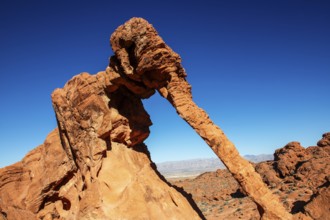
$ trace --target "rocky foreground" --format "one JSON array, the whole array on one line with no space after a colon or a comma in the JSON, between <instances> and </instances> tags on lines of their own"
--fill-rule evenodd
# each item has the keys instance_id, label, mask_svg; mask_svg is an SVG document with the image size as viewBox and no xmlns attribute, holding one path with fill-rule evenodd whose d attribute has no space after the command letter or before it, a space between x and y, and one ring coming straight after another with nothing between
<instances>
[{"instance_id":1,"label":"rocky foreground","mask_svg":"<svg viewBox=\"0 0 330 220\"><path fill-rule=\"evenodd\" d=\"M297 142L292 142L288 144L274 153L275 160L255 164L256 169L268 186L273 192L278 195L288 211L297 216L304 214L314 219L323 220L330 219L330 133L326 133L316 146L309 147L305 149ZM237 182L227 170L220 169L215 172L209 172L201 175L194 179L178 180L170 180L171 183L182 188L190 194L206 218L211 220L220 219L260 219L260 215L257 206L250 198L246 196ZM301 220L308 217L300 216Z\"/></svg>"}]
</instances>

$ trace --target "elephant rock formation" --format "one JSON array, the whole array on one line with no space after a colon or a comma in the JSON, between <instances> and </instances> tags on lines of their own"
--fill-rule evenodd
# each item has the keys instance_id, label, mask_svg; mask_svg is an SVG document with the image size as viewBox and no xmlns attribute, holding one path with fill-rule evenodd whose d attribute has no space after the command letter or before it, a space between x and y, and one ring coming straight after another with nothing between
<instances>
[{"instance_id":1,"label":"elephant rock formation","mask_svg":"<svg viewBox=\"0 0 330 220\"><path fill-rule=\"evenodd\" d=\"M54 90L52 100L58 124L58 128L51 132L44 143L27 154L22 161L7 167L0 169L0 217L10 219L199 219L203 217L192 202L167 183L158 173L150 159L149 152L143 142L148 136L151 123L148 113L144 109L141 99L148 98L157 91L172 104L178 113L207 143L223 162L244 190L257 205L263 219L291 219L291 215L283 207L276 195L272 194L252 165L241 157L235 147L224 134L210 119L207 114L193 102L190 84L185 80L186 74L181 64L181 58L167 46L152 26L142 18L132 18L113 33L110 40L114 53L106 70L93 75L82 73L69 80L63 88Z\"/></svg>"}]
</instances>

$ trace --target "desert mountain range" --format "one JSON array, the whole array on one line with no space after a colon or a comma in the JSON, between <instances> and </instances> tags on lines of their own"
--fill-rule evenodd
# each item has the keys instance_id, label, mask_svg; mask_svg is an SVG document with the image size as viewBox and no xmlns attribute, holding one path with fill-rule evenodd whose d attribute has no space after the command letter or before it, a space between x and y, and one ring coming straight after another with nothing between
<instances>
[{"instance_id":1,"label":"desert mountain range","mask_svg":"<svg viewBox=\"0 0 330 220\"><path fill-rule=\"evenodd\" d=\"M167 219L262 219L267 220L286 219L329 219L329 177L330 133L326 133L316 146L304 149L298 142L293 142L276 151L272 160L256 164L241 157L235 146L218 126L214 124L205 111L196 105L192 98L191 86L186 79L187 74L181 64L181 58L162 39L152 25L142 18L133 18L118 27L111 36L110 43L115 55L111 57L105 70L93 75L85 72L74 76L61 88L55 89L51 96L58 126L46 138L44 143L32 150L20 161L14 164L0 169L0 219L10 220L31 219L55 220L114 219ZM184 180L171 183L161 175L152 161L147 147L143 142L150 134L149 127L152 123L140 100L151 97L156 91L170 103L180 117L188 123L209 146L228 169L204 174L192 180ZM232 206L249 204L232 213ZM231 203L231 199L245 198L247 202L241 201ZM221 213L214 213L214 207L222 208ZM213 208L209 209L210 203Z\"/></svg>"},{"instance_id":2,"label":"desert mountain range","mask_svg":"<svg viewBox=\"0 0 330 220\"><path fill-rule=\"evenodd\" d=\"M205 172L215 171L218 169L225 169L225 165L217 158L199 158L195 159L176 161L169 161L156 164L158 170L163 176L167 178L182 177L190 177L195 176L201 174ZM256 163L269 160L273 160L274 156L270 154L261 154L259 155L245 155L244 158L252 162Z\"/></svg>"}]
</instances>

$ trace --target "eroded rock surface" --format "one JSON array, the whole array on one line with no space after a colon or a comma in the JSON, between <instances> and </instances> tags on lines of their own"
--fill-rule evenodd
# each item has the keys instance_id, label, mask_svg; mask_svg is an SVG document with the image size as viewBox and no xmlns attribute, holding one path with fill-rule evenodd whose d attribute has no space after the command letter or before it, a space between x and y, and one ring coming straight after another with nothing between
<instances>
[{"instance_id":1,"label":"eroded rock surface","mask_svg":"<svg viewBox=\"0 0 330 220\"><path fill-rule=\"evenodd\" d=\"M181 58L165 44L154 28L142 18L133 18L117 29L112 35L110 40L114 54L106 70L93 75L86 73L79 74L72 79L61 89L54 90L52 100L59 128L52 132L43 145L30 152L21 162L0 170L0 205L1 215L9 219L19 219L23 216L41 219L196 219L202 217L192 208L192 204L173 188L161 180L153 168L147 149L143 143L149 134L150 119L143 107L141 99L150 97L157 91L170 102L177 112L206 142L219 157L245 192L256 203L262 219L292 219L291 215L284 207L277 196L270 191L252 165L240 156L233 143L229 141L220 128L211 121L208 115L193 102L190 84L185 80L186 74L181 64ZM289 165L281 165L282 176L291 174L295 162ZM328 142L320 142L321 146Z\"/></svg>"},{"instance_id":2,"label":"eroded rock surface","mask_svg":"<svg viewBox=\"0 0 330 220\"><path fill-rule=\"evenodd\" d=\"M192 99L191 88L190 84L185 80L186 74L181 64L181 57L173 51L164 42L158 35L155 29L145 20L138 18L130 20L116 30L111 37L111 45L118 61L116 64L122 75L131 80L150 89L156 89L165 98L170 102L177 112L205 141L222 161L245 191L253 200L257 204L263 219L292 219L291 213L287 212L277 196L270 191L262 180L259 174L256 173L254 167L246 160L241 157L234 145L225 135L221 129L212 122L206 112L197 106Z\"/></svg>"},{"instance_id":3,"label":"eroded rock surface","mask_svg":"<svg viewBox=\"0 0 330 220\"><path fill-rule=\"evenodd\" d=\"M154 90L147 87L124 76L116 57L112 57L109 67L105 70L94 75L82 73L69 80L63 88L55 90L52 95L52 100L58 124L58 128L49 134L44 144L31 151L19 163L0 169L0 218L11 220L26 219L115 219L199 219L203 218L195 204L165 181L158 173L150 158L147 148L143 143L149 134L150 119L142 104L141 98L146 98L153 94Z\"/></svg>"},{"instance_id":4,"label":"eroded rock surface","mask_svg":"<svg viewBox=\"0 0 330 220\"><path fill-rule=\"evenodd\" d=\"M294 215L294 219L301 219L305 220L312 219L329 219L330 215L330 190L329 186L330 162L330 154L325 153L330 145L322 145L305 148L301 146L299 142L292 142L281 148L275 151L275 160L259 163L255 165L257 170L262 176L264 180L273 193L278 195L288 211ZM218 170L215 172L209 172L201 175L194 179L176 180L170 180L173 184L179 187L183 187L185 191L192 194L194 200L208 220L223 219L248 219L252 220L261 218L255 203L249 197L244 194L242 189L233 177L228 170ZM324 134L322 139L319 143L323 142L327 143L326 134ZM286 173L284 177L282 173Z\"/></svg>"},{"instance_id":5,"label":"eroded rock surface","mask_svg":"<svg viewBox=\"0 0 330 220\"><path fill-rule=\"evenodd\" d=\"M313 219L327 219L330 215L329 191L330 175L330 138L329 133L326 133L318 143L318 146L312 146L304 149L299 142L292 142L280 149L276 150L274 157L274 161L262 162L257 165L256 169L262 176L264 180L273 190L277 190L282 195L281 199L284 203L286 208L293 213L304 213Z\"/></svg>"},{"instance_id":6,"label":"eroded rock surface","mask_svg":"<svg viewBox=\"0 0 330 220\"><path fill-rule=\"evenodd\" d=\"M6 219L36 219L37 213L45 206L47 201L53 201L57 200L59 204L64 206L65 200L59 193L59 188L66 184L72 178L77 170L75 166L63 150L61 144L57 128L49 134L44 143L28 153L23 159L22 161L7 167L0 169L0 207L2 214L8 218Z\"/></svg>"}]
</instances>

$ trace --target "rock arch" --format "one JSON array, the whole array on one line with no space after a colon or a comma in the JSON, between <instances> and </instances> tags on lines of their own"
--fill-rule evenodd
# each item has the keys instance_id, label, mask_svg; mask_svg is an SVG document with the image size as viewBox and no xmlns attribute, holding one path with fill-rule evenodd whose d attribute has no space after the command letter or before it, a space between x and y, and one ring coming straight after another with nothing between
<instances>
[{"instance_id":1,"label":"rock arch","mask_svg":"<svg viewBox=\"0 0 330 220\"><path fill-rule=\"evenodd\" d=\"M0 218L11 219L196 219L204 218L192 206L183 195L162 180L155 170L149 156L149 152L143 142L148 136L151 123L148 113L144 109L141 99L148 98L157 91L170 102L180 116L197 132L220 158L245 191L258 204L263 219L291 219L292 217L284 208L277 197L271 193L251 164L241 157L235 147L218 127L211 121L206 112L199 108L192 100L191 87L185 79L186 74L181 64L181 58L167 46L152 26L142 18L132 18L113 33L110 40L114 54L106 70L93 75L82 73L69 80L63 88L55 90L52 94L52 100L58 124L57 128L49 134L44 143L27 154L21 161L0 170Z\"/></svg>"},{"instance_id":2,"label":"rock arch","mask_svg":"<svg viewBox=\"0 0 330 220\"><path fill-rule=\"evenodd\" d=\"M145 20L141 18L133 18L117 29L112 35L110 40L112 48L115 53L115 69L119 71L130 83L137 84L143 88L143 92L138 91L136 94L142 98L146 98L156 90L165 98L167 99L176 110L180 117L184 119L205 141L222 161L242 187L258 206L261 215L263 219L292 219L291 214L284 207L277 196L270 191L262 180L259 174L256 173L254 168L249 162L242 158L232 142L228 139L220 128L213 123L205 111L197 106L192 99L191 88L190 84L185 80L186 74L184 69L181 65L181 57L169 48L164 42L153 27ZM134 87L130 90L134 93Z\"/></svg>"}]
</instances>

